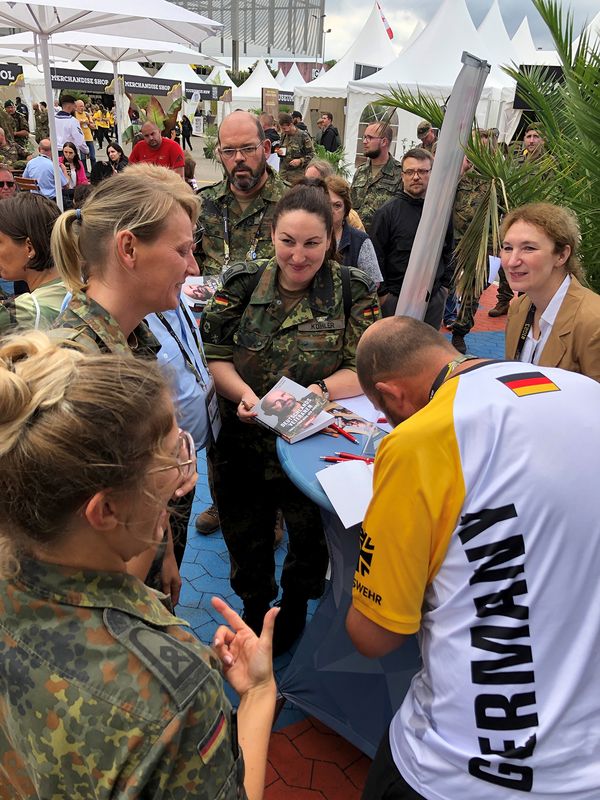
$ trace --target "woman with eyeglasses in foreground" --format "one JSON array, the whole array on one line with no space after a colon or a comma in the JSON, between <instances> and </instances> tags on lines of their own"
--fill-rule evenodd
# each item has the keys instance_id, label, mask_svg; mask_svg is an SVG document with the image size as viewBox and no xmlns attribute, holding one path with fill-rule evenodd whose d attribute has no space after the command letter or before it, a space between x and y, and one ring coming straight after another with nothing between
<instances>
[{"instance_id":1,"label":"woman with eyeglasses in foreground","mask_svg":"<svg viewBox=\"0 0 600 800\"><path fill-rule=\"evenodd\" d=\"M270 611L259 639L221 599L213 598L213 606L229 624L218 627L212 652L163 607L158 596L127 571L128 562L161 536L170 497L195 469L193 443L177 427L169 392L155 365L122 355L87 353L70 348L38 331L0 339L0 602L3 610L0 637L0 783L11 797L82 800L92 798L192 798L210 800L245 797L243 784L250 800L262 798L268 741L276 694L271 664L271 638L276 611ZM241 759L237 746L236 723L224 691L220 668L241 697L237 719Z\"/></svg>"},{"instance_id":2,"label":"woman with eyeglasses in foreground","mask_svg":"<svg viewBox=\"0 0 600 800\"><path fill-rule=\"evenodd\" d=\"M66 288L55 267L50 248L51 235L54 224L60 213L56 203L40 195L31 193L20 193L0 202L0 278L10 282L24 281L30 291L0 302L0 334L17 325L28 328L40 328L49 327L58 315L66 293Z\"/></svg>"}]
</instances>

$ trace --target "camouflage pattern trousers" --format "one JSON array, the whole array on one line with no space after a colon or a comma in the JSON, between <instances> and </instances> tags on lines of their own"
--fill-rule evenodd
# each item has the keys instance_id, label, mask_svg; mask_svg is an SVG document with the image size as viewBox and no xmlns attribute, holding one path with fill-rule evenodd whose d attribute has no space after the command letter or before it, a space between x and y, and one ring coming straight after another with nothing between
<instances>
[{"instance_id":1,"label":"camouflage pattern trousers","mask_svg":"<svg viewBox=\"0 0 600 800\"><path fill-rule=\"evenodd\" d=\"M269 602L277 597L278 587L275 577L274 544L274 529L277 509L282 509L288 534L289 544L281 578L281 587L286 594L306 599L320 597L324 590L324 579L328 563L328 553L319 510L283 473L275 451L275 435L254 424L244 424L235 419L225 419L218 440L208 453L214 485L214 498L218 507L222 532L229 551L231 568L230 579L232 588L244 602L253 600Z\"/></svg>"}]
</instances>

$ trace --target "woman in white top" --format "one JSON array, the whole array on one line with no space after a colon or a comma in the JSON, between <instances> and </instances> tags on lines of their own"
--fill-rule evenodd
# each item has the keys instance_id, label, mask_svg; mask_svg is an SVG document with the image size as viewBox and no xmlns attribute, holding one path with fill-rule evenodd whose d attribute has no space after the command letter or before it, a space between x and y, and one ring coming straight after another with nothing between
<instances>
[{"instance_id":1,"label":"woman in white top","mask_svg":"<svg viewBox=\"0 0 600 800\"><path fill-rule=\"evenodd\" d=\"M505 352L507 358L544 366L555 366L586 375L600 382L600 296L580 284L581 268L576 255L580 234L577 219L570 210L548 203L533 203L514 210L505 217L502 226L502 265L512 289L523 294L511 303L507 322Z\"/></svg>"},{"instance_id":2,"label":"woman in white top","mask_svg":"<svg viewBox=\"0 0 600 800\"><path fill-rule=\"evenodd\" d=\"M58 315L66 293L66 289L55 268L50 249L50 238L54 224L60 213L57 204L42 195L30 193L21 193L0 202L0 277L8 281L26 281L30 292L0 302L0 334L17 325L24 328L48 328Z\"/></svg>"}]
</instances>

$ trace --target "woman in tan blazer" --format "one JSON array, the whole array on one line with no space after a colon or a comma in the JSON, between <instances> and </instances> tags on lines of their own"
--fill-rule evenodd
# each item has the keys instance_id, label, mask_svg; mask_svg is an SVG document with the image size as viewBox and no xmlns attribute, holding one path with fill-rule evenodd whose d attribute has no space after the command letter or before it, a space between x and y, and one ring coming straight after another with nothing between
<instances>
[{"instance_id":1,"label":"woman in tan blazer","mask_svg":"<svg viewBox=\"0 0 600 800\"><path fill-rule=\"evenodd\" d=\"M600 296L580 284L581 270L576 254L580 233L575 215L567 209L547 203L534 203L514 210L505 217L501 231L503 241L502 264L512 289L523 294L512 302L509 310L505 341L506 358L545 366L558 367L583 374L600 382Z\"/></svg>"}]
</instances>

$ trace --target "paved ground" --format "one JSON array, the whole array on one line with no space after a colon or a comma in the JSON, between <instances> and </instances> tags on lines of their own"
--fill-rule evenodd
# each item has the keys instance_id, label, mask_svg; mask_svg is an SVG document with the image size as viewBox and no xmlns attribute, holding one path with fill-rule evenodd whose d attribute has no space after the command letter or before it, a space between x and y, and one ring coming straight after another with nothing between
<instances>
[{"instance_id":1,"label":"paved ground","mask_svg":"<svg viewBox=\"0 0 600 800\"><path fill-rule=\"evenodd\" d=\"M303 712L286 703L275 725L270 747L265 800L359 800L370 761L361 752L316 720L306 718ZM199 638L208 644L219 622L210 604L210 597L215 594L222 596L236 608L240 609L240 601L230 588L228 579L229 565L227 551L220 531L208 537L198 535L193 526L194 516L210 504L205 460L201 459L199 470L200 476L194 504L194 510L182 572L183 586L178 613L189 621ZM505 317L494 319L488 317L487 310L495 305L495 289L493 285L482 296L474 330L466 339L469 351L476 355L494 358L503 358ZM206 180L218 178L216 170L202 159L200 163ZM288 654L275 659L276 673L282 673L292 657ZM285 540L276 552L276 564L280 570L285 554Z\"/></svg>"}]
</instances>

